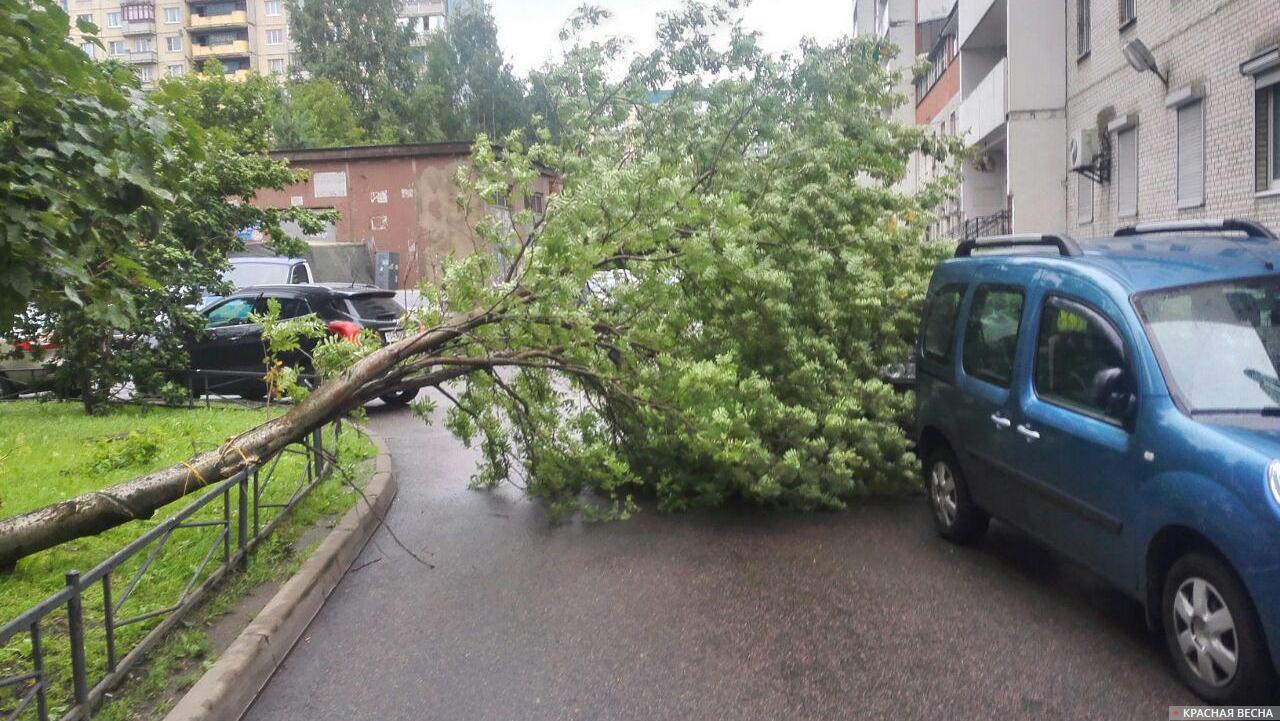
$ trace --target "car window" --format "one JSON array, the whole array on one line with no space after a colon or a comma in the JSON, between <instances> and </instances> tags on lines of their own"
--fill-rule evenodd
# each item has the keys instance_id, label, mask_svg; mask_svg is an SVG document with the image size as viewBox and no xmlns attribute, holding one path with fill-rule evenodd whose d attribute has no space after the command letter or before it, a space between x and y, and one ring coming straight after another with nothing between
<instances>
[{"instance_id":1,"label":"car window","mask_svg":"<svg viewBox=\"0 0 1280 721\"><path fill-rule=\"evenodd\" d=\"M206 314L206 328L215 328L248 323L250 315L255 312L255 304L253 299L243 298L237 298L225 302L209 310Z\"/></svg>"},{"instance_id":2,"label":"car window","mask_svg":"<svg viewBox=\"0 0 1280 721\"><path fill-rule=\"evenodd\" d=\"M264 299L261 304L261 313L266 313L268 309L267 303L271 300L275 301L279 304L280 310L279 318L282 320L300 317L309 314L311 310L307 302L303 299L284 297L273 297L275 298Z\"/></svg>"},{"instance_id":3,"label":"car window","mask_svg":"<svg viewBox=\"0 0 1280 721\"><path fill-rule=\"evenodd\" d=\"M1012 379L1017 339L1020 327L1024 297L1023 290L1001 286L980 286L975 293L965 333L962 357L964 370L970 376L1007 388Z\"/></svg>"},{"instance_id":4,"label":"car window","mask_svg":"<svg viewBox=\"0 0 1280 721\"><path fill-rule=\"evenodd\" d=\"M941 288L933 294L927 303L924 319L921 346L923 356L933 361L946 362L951 358L955 329L960 302L965 289L964 285L949 285Z\"/></svg>"},{"instance_id":5,"label":"car window","mask_svg":"<svg viewBox=\"0 0 1280 721\"><path fill-rule=\"evenodd\" d=\"M367 320L396 320L404 314L404 308L392 297L370 295L372 296L359 296L350 298L350 302L355 312L355 317Z\"/></svg>"},{"instance_id":6,"label":"car window","mask_svg":"<svg viewBox=\"0 0 1280 721\"><path fill-rule=\"evenodd\" d=\"M1090 414L1122 420L1107 412L1108 397L1123 374L1125 365L1123 344L1118 333L1112 325L1095 312L1075 303L1055 298L1046 303L1037 335L1034 386L1037 395L1047 400Z\"/></svg>"},{"instance_id":7,"label":"car window","mask_svg":"<svg viewBox=\"0 0 1280 721\"><path fill-rule=\"evenodd\" d=\"M295 284L302 284L309 283L310 280L306 265L302 264L298 264L293 267L290 279L290 283Z\"/></svg>"}]
</instances>

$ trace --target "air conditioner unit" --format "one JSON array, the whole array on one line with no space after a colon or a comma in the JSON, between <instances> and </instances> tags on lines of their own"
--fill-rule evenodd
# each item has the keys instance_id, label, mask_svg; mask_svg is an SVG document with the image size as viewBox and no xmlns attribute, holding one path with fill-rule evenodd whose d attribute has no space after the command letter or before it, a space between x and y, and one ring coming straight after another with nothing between
<instances>
[{"instance_id":1,"label":"air conditioner unit","mask_svg":"<svg viewBox=\"0 0 1280 721\"><path fill-rule=\"evenodd\" d=\"M1071 136L1068 149L1070 170L1077 171L1092 168L1098 155L1098 134L1096 129L1083 129L1077 131Z\"/></svg>"}]
</instances>

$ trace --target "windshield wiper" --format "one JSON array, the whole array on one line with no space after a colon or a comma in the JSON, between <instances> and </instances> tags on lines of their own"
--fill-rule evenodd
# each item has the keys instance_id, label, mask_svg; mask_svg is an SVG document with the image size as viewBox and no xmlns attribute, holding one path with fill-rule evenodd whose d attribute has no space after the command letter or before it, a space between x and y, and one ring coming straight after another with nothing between
<instances>
[{"instance_id":1,"label":"windshield wiper","mask_svg":"<svg viewBox=\"0 0 1280 721\"><path fill-rule=\"evenodd\" d=\"M1258 384L1261 389L1269 396L1272 401L1280 405L1280 379L1266 375L1254 369L1250 368L1244 370L1244 375Z\"/></svg>"}]
</instances>

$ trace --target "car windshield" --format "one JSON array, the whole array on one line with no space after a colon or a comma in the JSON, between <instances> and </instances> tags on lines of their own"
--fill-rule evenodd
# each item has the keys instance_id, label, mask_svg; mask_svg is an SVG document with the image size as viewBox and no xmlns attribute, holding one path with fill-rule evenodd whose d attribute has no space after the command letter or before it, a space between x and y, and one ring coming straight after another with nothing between
<instances>
[{"instance_id":1,"label":"car windshield","mask_svg":"<svg viewBox=\"0 0 1280 721\"><path fill-rule=\"evenodd\" d=\"M1148 330L1148 334L1161 355L1164 374L1185 408L1191 413L1280 413L1280 277L1241 280L1158 291L1141 295L1136 303Z\"/></svg>"},{"instance_id":2,"label":"car windshield","mask_svg":"<svg viewBox=\"0 0 1280 721\"><path fill-rule=\"evenodd\" d=\"M233 261L233 266L224 276L224 280L228 281L237 289L254 286L280 284L288 284L290 275L290 266L285 264L256 262Z\"/></svg>"}]
</instances>

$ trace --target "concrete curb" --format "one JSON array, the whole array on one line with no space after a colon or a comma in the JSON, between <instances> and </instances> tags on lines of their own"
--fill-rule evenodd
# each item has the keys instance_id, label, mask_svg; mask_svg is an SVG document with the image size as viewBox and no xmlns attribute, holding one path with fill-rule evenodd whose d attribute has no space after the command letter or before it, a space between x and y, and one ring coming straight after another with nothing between
<instances>
[{"instance_id":1,"label":"concrete curb","mask_svg":"<svg viewBox=\"0 0 1280 721\"><path fill-rule=\"evenodd\" d=\"M374 473L355 506L346 514L294 576L285 583L271 601L167 715L164 721L238 721L263 689L363 549L386 514L398 490L387 445L379 436L369 434L377 450Z\"/></svg>"}]
</instances>

